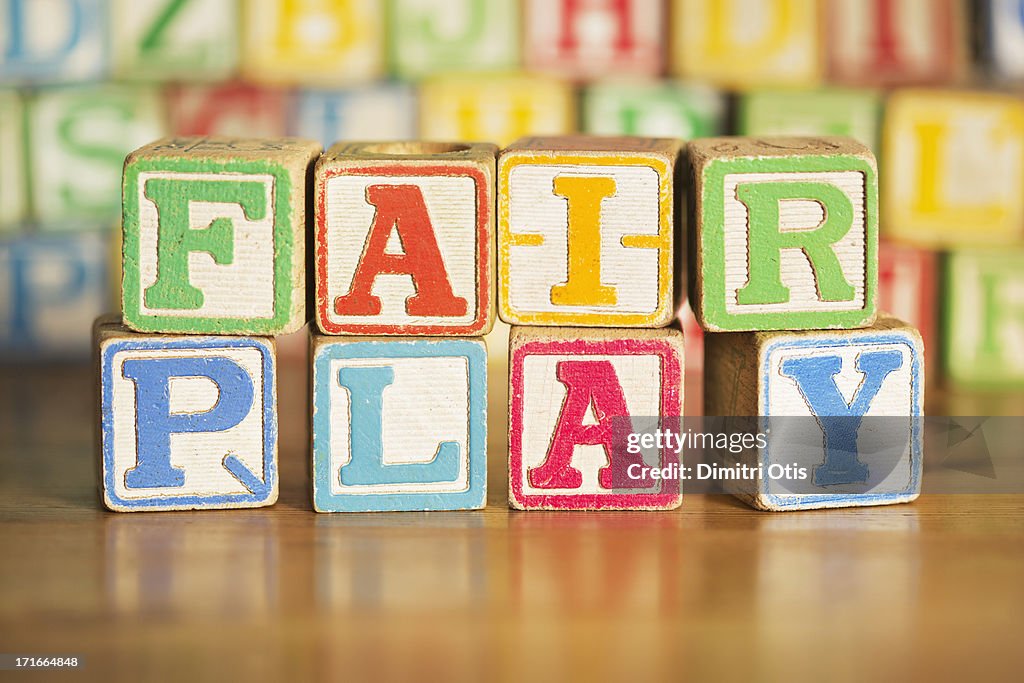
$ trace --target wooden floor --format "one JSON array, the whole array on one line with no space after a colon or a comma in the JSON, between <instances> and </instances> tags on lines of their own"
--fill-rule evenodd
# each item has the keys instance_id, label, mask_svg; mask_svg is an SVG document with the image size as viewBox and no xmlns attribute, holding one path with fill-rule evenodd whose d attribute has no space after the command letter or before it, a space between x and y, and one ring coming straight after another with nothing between
<instances>
[{"instance_id":1,"label":"wooden floor","mask_svg":"<svg viewBox=\"0 0 1024 683\"><path fill-rule=\"evenodd\" d=\"M67 673L68 680L168 680L169 675L217 680L519 680L779 680L948 679L1019 680L1024 661L1024 496L925 496L912 505L870 509L777 514L756 513L723 496L692 496L674 513L513 513L505 508L503 391L492 382L490 507L484 512L329 516L310 512L304 371L297 361L282 363L281 498L273 509L234 512L118 514L101 511L95 487L91 374L77 366L26 369L0 365L0 653L84 654L86 669Z\"/></svg>"}]
</instances>

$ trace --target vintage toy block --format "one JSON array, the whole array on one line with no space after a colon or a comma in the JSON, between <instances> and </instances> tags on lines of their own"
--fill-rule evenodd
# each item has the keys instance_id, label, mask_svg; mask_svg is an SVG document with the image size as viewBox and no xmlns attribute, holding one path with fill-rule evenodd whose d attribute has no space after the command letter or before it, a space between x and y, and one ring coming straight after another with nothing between
<instances>
[{"instance_id":1,"label":"vintage toy block","mask_svg":"<svg viewBox=\"0 0 1024 683\"><path fill-rule=\"evenodd\" d=\"M318 143L300 139L166 138L136 150L125 160L123 206L124 271L123 278L123 308L125 324L138 331L278 335L299 330L307 320L306 212L312 164L321 152Z\"/></svg>"},{"instance_id":2,"label":"vintage toy block","mask_svg":"<svg viewBox=\"0 0 1024 683\"><path fill-rule=\"evenodd\" d=\"M580 510L603 509L634 510L672 509L682 504L679 478L655 479L642 476L642 468L662 468L680 464L678 452L668 449L646 449L634 454L627 446L629 433L658 425L678 431L683 409L684 338L679 328L649 329L513 328L510 337L509 364L509 503L512 508L528 510Z\"/></svg>"},{"instance_id":3,"label":"vintage toy block","mask_svg":"<svg viewBox=\"0 0 1024 683\"><path fill-rule=\"evenodd\" d=\"M239 83L224 84L192 86L172 86L168 89L167 100L172 136L278 137L288 134L289 98L285 91L274 88L252 86Z\"/></svg>"},{"instance_id":4,"label":"vintage toy block","mask_svg":"<svg viewBox=\"0 0 1024 683\"><path fill-rule=\"evenodd\" d=\"M964 2L960 0L878 0L871 2L860 0L827 0L825 7L825 41L829 79L835 83L887 86L938 84L949 83L965 73L968 43Z\"/></svg>"},{"instance_id":5,"label":"vintage toy block","mask_svg":"<svg viewBox=\"0 0 1024 683\"><path fill-rule=\"evenodd\" d=\"M705 81L719 86L733 88L815 85L821 80L823 67L820 53L819 0L673 0L673 72L684 78Z\"/></svg>"},{"instance_id":6,"label":"vintage toy block","mask_svg":"<svg viewBox=\"0 0 1024 683\"><path fill-rule=\"evenodd\" d=\"M938 358L937 330L938 284L938 253L904 246L883 241L879 243L878 290L878 308L889 312L893 316L906 321L920 332L925 351L932 357ZM932 370L938 370L938 363L930 363L927 368L929 378Z\"/></svg>"},{"instance_id":7,"label":"vintage toy block","mask_svg":"<svg viewBox=\"0 0 1024 683\"><path fill-rule=\"evenodd\" d=\"M747 136L849 136L861 142L874 151L879 147L882 109L881 96L878 91L830 88L803 92L787 90L756 90L743 94L739 100L738 133Z\"/></svg>"},{"instance_id":8,"label":"vintage toy block","mask_svg":"<svg viewBox=\"0 0 1024 683\"><path fill-rule=\"evenodd\" d=\"M987 38L985 42L987 49L985 55L996 75L1005 79L1017 80L1024 79L1024 11L1021 7L1021 0L988 0L984 6L986 10L981 31Z\"/></svg>"},{"instance_id":9,"label":"vintage toy block","mask_svg":"<svg viewBox=\"0 0 1024 683\"><path fill-rule=\"evenodd\" d=\"M27 165L24 128L25 123L22 100L15 91L0 91L0 233L14 228L27 218L27 187L25 181L27 173Z\"/></svg>"},{"instance_id":10,"label":"vintage toy block","mask_svg":"<svg viewBox=\"0 0 1024 683\"><path fill-rule=\"evenodd\" d=\"M242 72L247 81L281 85L333 86L370 82L384 75L384 3L379 0L249 0L243 13L243 39Z\"/></svg>"},{"instance_id":11,"label":"vintage toy block","mask_svg":"<svg viewBox=\"0 0 1024 683\"><path fill-rule=\"evenodd\" d=\"M165 125L159 93L156 89L107 85L103 86L66 88L41 91L28 102L29 144L31 159L30 187L35 217L46 230L92 229L101 226L106 227L118 214L117 196L124 156L133 149L165 134Z\"/></svg>"},{"instance_id":12,"label":"vintage toy block","mask_svg":"<svg viewBox=\"0 0 1024 683\"><path fill-rule=\"evenodd\" d=\"M109 509L120 512L262 507L274 504L278 497L277 438L278 432L275 345L269 337L181 336L131 333L113 317L98 319L94 331L99 373L102 481L103 501Z\"/></svg>"},{"instance_id":13,"label":"vintage toy block","mask_svg":"<svg viewBox=\"0 0 1024 683\"><path fill-rule=\"evenodd\" d=\"M0 78L0 83L73 83L103 78L108 68L108 16L107 0L0 0Z\"/></svg>"},{"instance_id":14,"label":"vintage toy block","mask_svg":"<svg viewBox=\"0 0 1024 683\"><path fill-rule=\"evenodd\" d=\"M341 140L408 140L416 137L416 98L414 90L407 85L389 84L336 91L310 90L301 91L297 94L292 134L310 136L321 141L326 148Z\"/></svg>"},{"instance_id":15,"label":"vintage toy block","mask_svg":"<svg viewBox=\"0 0 1024 683\"><path fill-rule=\"evenodd\" d=\"M482 509L486 502L487 398L487 352L482 338L450 339L342 338L312 335L313 448L313 502L317 512L345 512Z\"/></svg>"},{"instance_id":16,"label":"vintage toy block","mask_svg":"<svg viewBox=\"0 0 1024 683\"><path fill-rule=\"evenodd\" d=\"M764 441L736 458L738 462L759 470L758 477L735 481L733 492L755 508L774 511L889 504L913 501L919 493L922 467L922 425L924 386L924 356L920 336L912 326L885 315L869 328L860 330L715 334L705 335L705 415L752 419Z\"/></svg>"},{"instance_id":17,"label":"vintage toy block","mask_svg":"<svg viewBox=\"0 0 1024 683\"><path fill-rule=\"evenodd\" d=\"M28 235L0 239L0 354L8 358L26 359L86 358L90 344L88 331L93 318L112 308L109 304L108 254L106 237L95 233L78 233L69 235Z\"/></svg>"},{"instance_id":18,"label":"vintage toy block","mask_svg":"<svg viewBox=\"0 0 1024 683\"><path fill-rule=\"evenodd\" d=\"M545 72L576 79L585 79L612 74L657 76L663 71L667 34L665 28L668 7L660 0L524 0L524 55L527 68L533 71Z\"/></svg>"},{"instance_id":19,"label":"vintage toy block","mask_svg":"<svg viewBox=\"0 0 1024 683\"><path fill-rule=\"evenodd\" d=\"M607 327L662 327L674 320L681 292L680 271L675 256L679 243L675 188L675 170L681 143L676 139L566 136L549 138L523 138L501 152L498 167L498 236L499 316L511 324L600 326Z\"/></svg>"},{"instance_id":20,"label":"vintage toy block","mask_svg":"<svg viewBox=\"0 0 1024 683\"><path fill-rule=\"evenodd\" d=\"M592 85L584 89L582 107L583 129L586 133L604 135L637 135L689 139L712 136L719 133L724 113L724 100L721 94L707 87L670 82L628 83L605 82Z\"/></svg>"},{"instance_id":21,"label":"vintage toy block","mask_svg":"<svg viewBox=\"0 0 1024 683\"><path fill-rule=\"evenodd\" d=\"M768 138L711 138L690 142L689 151L693 191L689 209L690 269L690 303L703 329L714 332L784 329L836 329L864 327L873 323L876 314L878 199L877 174L874 157L867 147L849 138Z\"/></svg>"},{"instance_id":22,"label":"vintage toy block","mask_svg":"<svg viewBox=\"0 0 1024 683\"><path fill-rule=\"evenodd\" d=\"M399 142L391 143L339 143L326 152L316 166L316 225L314 242L316 290L316 318L319 329L328 334L437 335L480 335L490 331L495 318L494 231L494 167L497 148L490 144Z\"/></svg>"},{"instance_id":23,"label":"vintage toy block","mask_svg":"<svg viewBox=\"0 0 1024 683\"><path fill-rule=\"evenodd\" d=\"M488 71L510 69L518 65L519 49L520 0L462 0L453 4L450 0L389 0L388 25L389 60L394 73L404 79L414 79L438 73L451 73L463 71Z\"/></svg>"},{"instance_id":24,"label":"vintage toy block","mask_svg":"<svg viewBox=\"0 0 1024 683\"><path fill-rule=\"evenodd\" d=\"M239 0L112 0L112 15L114 39L114 72L121 78L144 80L168 80L205 81L222 80L231 76L238 64L239 20Z\"/></svg>"},{"instance_id":25,"label":"vintage toy block","mask_svg":"<svg viewBox=\"0 0 1024 683\"><path fill-rule=\"evenodd\" d=\"M885 161L883 221L886 237L922 246L963 246L1016 243L1024 236L1024 109L1021 98L1011 95L925 90L900 90L891 95L886 106L882 157Z\"/></svg>"},{"instance_id":26,"label":"vintage toy block","mask_svg":"<svg viewBox=\"0 0 1024 683\"><path fill-rule=\"evenodd\" d=\"M575 127L575 97L570 84L542 76L492 75L460 75L440 77L425 81L420 88L419 126L422 138L432 140L464 140L476 142L493 142L503 146L525 135L555 135L572 131Z\"/></svg>"},{"instance_id":27,"label":"vintage toy block","mask_svg":"<svg viewBox=\"0 0 1024 683\"><path fill-rule=\"evenodd\" d=\"M945 373L954 384L966 387L1014 389L1024 387L1024 253L1019 248L1008 250L957 250L948 255L944 267L943 320L942 343Z\"/></svg>"}]
</instances>

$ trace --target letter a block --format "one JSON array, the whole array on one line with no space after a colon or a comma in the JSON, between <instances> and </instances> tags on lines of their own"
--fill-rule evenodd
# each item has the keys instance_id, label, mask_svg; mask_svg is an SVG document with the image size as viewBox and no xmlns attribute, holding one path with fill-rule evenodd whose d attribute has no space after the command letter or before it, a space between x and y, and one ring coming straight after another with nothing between
<instances>
[{"instance_id":1,"label":"letter a block","mask_svg":"<svg viewBox=\"0 0 1024 683\"><path fill-rule=\"evenodd\" d=\"M678 420L683 413L683 334L676 328L652 330L628 330L568 328L513 328L510 339L509 368L509 505L515 509L572 510L608 509L629 510L673 509L682 503L679 478L653 479L636 477L641 466L663 468L679 462L679 455L670 450L630 454L625 437L642 423L652 422L679 431Z\"/></svg>"},{"instance_id":2,"label":"letter a block","mask_svg":"<svg viewBox=\"0 0 1024 683\"><path fill-rule=\"evenodd\" d=\"M125 324L138 331L277 335L296 331L306 323L306 240L305 217L309 168L321 149L318 143L297 139L167 138L137 150L125 161L123 211L124 246L123 307Z\"/></svg>"},{"instance_id":3,"label":"letter a block","mask_svg":"<svg viewBox=\"0 0 1024 683\"><path fill-rule=\"evenodd\" d=\"M147 335L130 332L114 319L100 319L94 328L99 357L102 486L105 505L114 511L142 511L261 507L273 504L278 496L276 371L275 348L272 339L241 337Z\"/></svg>"},{"instance_id":4,"label":"letter a block","mask_svg":"<svg viewBox=\"0 0 1024 683\"><path fill-rule=\"evenodd\" d=\"M679 140L648 138L595 138L567 136L548 138L524 138L502 151L498 168L499 316L511 324L641 327L665 327L675 318L679 295L679 274L673 254L678 245L674 171L680 148Z\"/></svg>"},{"instance_id":5,"label":"letter a block","mask_svg":"<svg viewBox=\"0 0 1024 683\"><path fill-rule=\"evenodd\" d=\"M760 430L767 440L766 446L748 453L748 466L762 468L760 477L737 484L734 492L752 506L764 510L794 510L903 503L915 499L920 492L924 374L924 357L920 336L914 328L892 317L881 317L873 327L861 330L717 334L705 335L705 415L761 418ZM787 466L803 468L806 476L776 472Z\"/></svg>"},{"instance_id":6,"label":"letter a block","mask_svg":"<svg viewBox=\"0 0 1024 683\"><path fill-rule=\"evenodd\" d=\"M703 329L714 332L783 329L846 329L869 326L876 315L878 196L876 165L870 149L848 138L711 138L692 142L689 148L694 189L690 205L690 303Z\"/></svg>"},{"instance_id":7,"label":"letter a block","mask_svg":"<svg viewBox=\"0 0 1024 683\"><path fill-rule=\"evenodd\" d=\"M316 166L316 319L321 330L327 334L476 335L488 333L494 322L494 166L497 149L493 144L403 143L341 143L331 148Z\"/></svg>"},{"instance_id":8,"label":"letter a block","mask_svg":"<svg viewBox=\"0 0 1024 683\"><path fill-rule=\"evenodd\" d=\"M486 500L486 388L487 356L484 341L479 338L455 339L336 338L313 334L312 341L313 416L312 420L314 509L321 512L460 510L483 508Z\"/></svg>"}]
</instances>

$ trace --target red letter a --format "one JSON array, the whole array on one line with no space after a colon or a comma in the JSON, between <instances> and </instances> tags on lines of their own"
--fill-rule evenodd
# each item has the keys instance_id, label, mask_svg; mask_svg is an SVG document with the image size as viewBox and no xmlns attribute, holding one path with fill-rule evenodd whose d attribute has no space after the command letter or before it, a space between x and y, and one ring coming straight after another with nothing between
<instances>
[{"instance_id":1,"label":"red letter a","mask_svg":"<svg viewBox=\"0 0 1024 683\"><path fill-rule=\"evenodd\" d=\"M411 276L416 292L406 300L406 313L417 316L460 316L467 312L468 305L466 299L454 296L420 189L414 185L370 185L366 191L367 202L377 208L349 293L335 298L334 307L338 315L378 315L381 311L381 300L371 292L377 274L405 274ZM390 254L385 251L392 228L396 231L402 244L403 254Z\"/></svg>"}]
</instances>

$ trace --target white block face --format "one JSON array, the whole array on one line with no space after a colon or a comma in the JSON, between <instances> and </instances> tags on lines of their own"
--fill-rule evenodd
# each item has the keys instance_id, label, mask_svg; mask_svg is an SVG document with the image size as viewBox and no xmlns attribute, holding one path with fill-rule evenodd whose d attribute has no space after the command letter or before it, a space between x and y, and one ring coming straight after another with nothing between
<instances>
[{"instance_id":1,"label":"white block face","mask_svg":"<svg viewBox=\"0 0 1024 683\"><path fill-rule=\"evenodd\" d=\"M275 178L269 175L200 174L161 172L141 172L137 189L139 208L139 264L141 292L139 302L141 314L195 318L201 317L245 319L269 319L274 317L274 264ZM233 258L230 264L219 264L206 252L189 253L189 283L203 292L204 302L200 308L154 309L146 305L144 292L157 281L159 220L157 207L145 194L146 182L155 178L179 180L197 180L208 181L222 179L227 182L249 181L263 183L266 193L266 211L258 220L249 220L240 204L205 202L189 202L190 228L197 230L207 229L216 219L229 218L233 228Z\"/></svg>"},{"instance_id":2,"label":"white block face","mask_svg":"<svg viewBox=\"0 0 1024 683\"><path fill-rule=\"evenodd\" d=\"M177 9L160 32L160 46L154 50L158 55L148 60L140 54L141 44L165 17L169 4L169 0L116 0L113 7L116 59L123 67L151 73L187 73L190 78L228 76L236 60L238 9L235 0L204 0L187 2ZM189 72L183 69L191 64L194 68Z\"/></svg>"},{"instance_id":3,"label":"white block face","mask_svg":"<svg viewBox=\"0 0 1024 683\"><path fill-rule=\"evenodd\" d=\"M1024 78L1024 16L1022 16L1018 0L990 0L991 21L990 25L992 58L997 69L1003 76L1014 79Z\"/></svg>"},{"instance_id":4,"label":"white block face","mask_svg":"<svg viewBox=\"0 0 1024 683\"><path fill-rule=\"evenodd\" d=\"M20 100L13 92L0 92L0 231L25 218L25 163L22 125L22 108Z\"/></svg>"},{"instance_id":5,"label":"white block face","mask_svg":"<svg viewBox=\"0 0 1024 683\"><path fill-rule=\"evenodd\" d=\"M726 312L732 314L759 313L790 311L830 311L861 310L865 305L866 220L865 211L865 176L858 172L826 172L822 173L765 173L729 174L725 176L724 187L725 272ZM778 304L738 304L737 294L749 280L749 210L737 197L737 186L751 182L824 182L841 189L853 204L853 222L849 232L832 247L838 259L846 280L856 291L852 300L840 302L820 300L815 270L801 249L782 249L781 254L781 282L789 289L790 301ZM816 201L786 200L779 203L780 228L782 232L816 229L825 219L824 207Z\"/></svg>"},{"instance_id":6,"label":"white block face","mask_svg":"<svg viewBox=\"0 0 1024 683\"><path fill-rule=\"evenodd\" d=\"M480 304L478 297L479 268L478 263L477 186L469 176L375 176L340 175L328 179L325 184L327 249L327 318L332 323L350 325L435 325L448 326L469 325L477 318ZM414 185L420 189L453 294L467 301L467 310L462 316L411 316L406 311L406 300L416 293L413 277L407 274L377 274L371 292L381 300L381 313L377 315L337 315L333 303L336 298L349 293L375 218L376 207L367 201L367 188L377 185ZM391 226L386 253L403 254L404 249L395 226Z\"/></svg>"},{"instance_id":7,"label":"white block face","mask_svg":"<svg viewBox=\"0 0 1024 683\"><path fill-rule=\"evenodd\" d=\"M608 313L653 314L659 309L659 248L623 247L623 237L633 235L656 237L660 234L660 178L656 169L645 166L591 166L532 164L518 164L511 170L507 192L509 212L509 228L511 235L541 235L544 242L538 246L516 245L513 241L509 248L507 289L510 306L515 313ZM557 305L552 302L552 287L567 281L569 266L569 204L567 198L554 194L553 183L557 177L612 177L616 187L615 194L602 200L600 214L600 232L601 284L616 288L617 300L614 305Z\"/></svg>"},{"instance_id":8,"label":"white block face","mask_svg":"<svg viewBox=\"0 0 1024 683\"><path fill-rule=\"evenodd\" d=\"M892 14L891 27L896 33L895 39L900 61L908 72L927 71L946 48L936 37L936 12L945 12L944 8L937 8L938 3L933 0L899 0L889 3ZM829 50L835 51L835 60L841 64L868 68L872 66L877 50L879 23L875 3L858 0L833 0L829 9L834 14L830 19L836 30L831 32Z\"/></svg>"},{"instance_id":9,"label":"white block face","mask_svg":"<svg viewBox=\"0 0 1024 683\"><path fill-rule=\"evenodd\" d=\"M69 0L33 0L20 2L21 26L7 26L11 0L0 0L0 17L5 17L0 27L0 82L5 81L6 61L11 59L14 73L41 77L44 81L69 83L89 80L103 75L105 66L107 33L104 25L107 20L105 3L98 0L79 0L80 14L69 10ZM21 43L21 56L12 60L9 54L12 34L15 30Z\"/></svg>"},{"instance_id":10,"label":"white block face","mask_svg":"<svg viewBox=\"0 0 1024 683\"><path fill-rule=\"evenodd\" d=\"M547 64L568 61L584 66L588 72L598 73L617 64L633 62L656 63L662 48L663 29L665 21L664 4L656 0L632 0L624 4L629 12L628 26L631 49L622 51L614 47L619 40L621 20L617 8L619 3L606 0L593 0L576 3L554 2L547 0L527 0L527 36L528 48L537 64ZM562 46L562 26L568 20L575 42L575 49L567 52ZM565 17L568 6L578 5L577 11Z\"/></svg>"},{"instance_id":11,"label":"white block face","mask_svg":"<svg viewBox=\"0 0 1024 683\"><path fill-rule=\"evenodd\" d=\"M996 263L971 258L969 253L952 258L952 271L949 276L955 287L948 288L954 300L949 308L956 312L957 324L950 326L950 349L958 358L957 363L967 366L991 367L994 352L986 346L985 331L987 323L993 326L993 338L998 350L998 361L1005 365L1005 378L1024 376L1024 275L1010 264ZM993 313L996 320L989 322L984 318ZM986 293L986 284L992 289Z\"/></svg>"},{"instance_id":12,"label":"white block face","mask_svg":"<svg viewBox=\"0 0 1024 683\"><path fill-rule=\"evenodd\" d=\"M400 28L395 38L401 43L395 47L403 70L412 72L446 71L443 67L450 60L469 61L468 67L476 71L512 67L518 50L518 0L410 0L397 0L391 10L400 18ZM479 41L468 42L469 36L482 36Z\"/></svg>"},{"instance_id":13,"label":"white block face","mask_svg":"<svg viewBox=\"0 0 1024 683\"><path fill-rule=\"evenodd\" d=\"M359 358L337 359L330 362L330 433L330 490L332 494L453 493L469 490L469 365L466 357L429 356L413 358ZM338 382L340 369L348 367L387 367L393 371L393 382L383 390L382 423L383 465L394 465L433 462L439 443L452 441L458 445L460 458L457 478L453 481L436 481L343 485L338 474L341 468L351 461L352 422L349 391ZM374 430L376 426L367 424L363 429Z\"/></svg>"}]
</instances>

